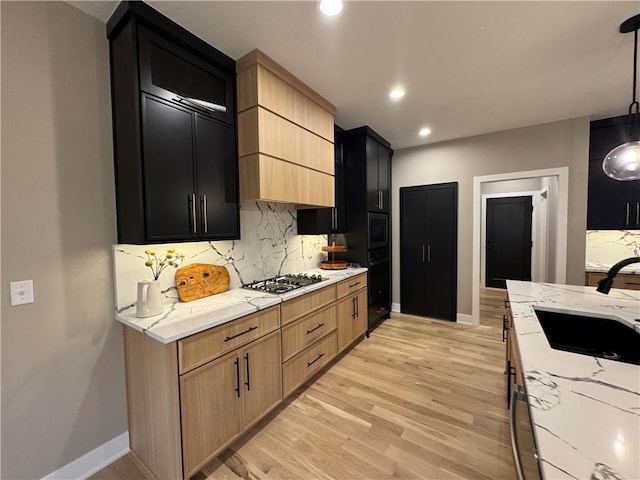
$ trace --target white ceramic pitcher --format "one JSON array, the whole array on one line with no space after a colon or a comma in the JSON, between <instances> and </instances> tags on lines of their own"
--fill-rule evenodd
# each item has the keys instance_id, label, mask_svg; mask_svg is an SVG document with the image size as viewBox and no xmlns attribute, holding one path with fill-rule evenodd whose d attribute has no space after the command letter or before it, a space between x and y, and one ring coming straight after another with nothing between
<instances>
[{"instance_id":1,"label":"white ceramic pitcher","mask_svg":"<svg viewBox=\"0 0 640 480\"><path fill-rule=\"evenodd\" d=\"M159 282L156 280L146 280L138 282L137 295L137 303L136 316L141 318L148 317L160 314L163 312L163 307Z\"/></svg>"}]
</instances>

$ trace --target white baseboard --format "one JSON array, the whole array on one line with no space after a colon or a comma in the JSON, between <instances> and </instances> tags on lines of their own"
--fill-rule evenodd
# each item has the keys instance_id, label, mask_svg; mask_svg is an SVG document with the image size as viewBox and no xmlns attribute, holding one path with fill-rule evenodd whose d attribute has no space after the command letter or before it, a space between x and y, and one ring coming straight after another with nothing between
<instances>
[{"instance_id":1,"label":"white baseboard","mask_svg":"<svg viewBox=\"0 0 640 480\"><path fill-rule=\"evenodd\" d=\"M400 307L401 308L399 303L392 303L391 306L391 311L393 312L400 313L401 311Z\"/></svg>"},{"instance_id":2,"label":"white baseboard","mask_svg":"<svg viewBox=\"0 0 640 480\"><path fill-rule=\"evenodd\" d=\"M51 480L66 479L83 480L100 470L129 452L129 436L127 431L82 456L59 469L45 476L42 480Z\"/></svg>"},{"instance_id":3,"label":"white baseboard","mask_svg":"<svg viewBox=\"0 0 640 480\"><path fill-rule=\"evenodd\" d=\"M456 317L456 321L459 323L469 324L473 325L476 323L474 323L472 315L466 314L457 313Z\"/></svg>"}]
</instances>

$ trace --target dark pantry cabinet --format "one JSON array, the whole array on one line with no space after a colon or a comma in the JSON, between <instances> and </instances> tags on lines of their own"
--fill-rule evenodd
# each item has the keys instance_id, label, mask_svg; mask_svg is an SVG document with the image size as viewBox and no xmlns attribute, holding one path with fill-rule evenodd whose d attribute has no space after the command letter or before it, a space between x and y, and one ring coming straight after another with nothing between
<instances>
[{"instance_id":1,"label":"dark pantry cabinet","mask_svg":"<svg viewBox=\"0 0 640 480\"><path fill-rule=\"evenodd\" d=\"M348 251L340 257L368 268L368 323L369 329L389 316L391 304L390 215L391 158L393 153L390 143L368 126L364 126L346 131L342 134L344 162L346 170L346 203L347 207L345 239Z\"/></svg>"},{"instance_id":2,"label":"dark pantry cabinet","mask_svg":"<svg viewBox=\"0 0 640 480\"><path fill-rule=\"evenodd\" d=\"M235 62L141 2L122 2L106 25L110 44L118 233L118 243L156 243L197 240L233 239L239 237L235 116Z\"/></svg>"},{"instance_id":3,"label":"dark pantry cabinet","mask_svg":"<svg viewBox=\"0 0 640 480\"><path fill-rule=\"evenodd\" d=\"M297 230L298 234L307 234L311 235L341 233L346 232L346 174L344 162L342 134L344 130L338 126L334 124L334 157L335 161L334 170L335 207L325 208L303 209L298 209L297 214Z\"/></svg>"},{"instance_id":4,"label":"dark pantry cabinet","mask_svg":"<svg viewBox=\"0 0 640 480\"><path fill-rule=\"evenodd\" d=\"M400 203L401 301L401 311L405 313L456 321L457 275L457 207L458 187L457 182L400 188Z\"/></svg>"},{"instance_id":5,"label":"dark pantry cabinet","mask_svg":"<svg viewBox=\"0 0 640 480\"><path fill-rule=\"evenodd\" d=\"M629 140L626 116L622 116L590 122L589 167L587 230L640 229L640 180L622 182L609 178L602 169L602 162L607 153L617 146Z\"/></svg>"}]
</instances>

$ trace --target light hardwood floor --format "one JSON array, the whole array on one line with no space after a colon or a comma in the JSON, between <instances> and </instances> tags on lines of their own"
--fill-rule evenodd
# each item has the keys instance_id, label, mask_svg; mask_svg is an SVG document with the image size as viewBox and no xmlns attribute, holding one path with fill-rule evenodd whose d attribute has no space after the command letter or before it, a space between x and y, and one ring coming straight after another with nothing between
<instances>
[{"instance_id":1,"label":"light hardwood floor","mask_svg":"<svg viewBox=\"0 0 640 480\"><path fill-rule=\"evenodd\" d=\"M443 479L456 478L479 479L514 479L515 475L510 448L505 394L504 361L504 345L501 340L501 313L499 325L471 326L394 313L363 341L307 387L301 387L295 395L195 476L196 480L233 479ZM93 480L120 480L145 477L128 455L93 476Z\"/></svg>"}]
</instances>

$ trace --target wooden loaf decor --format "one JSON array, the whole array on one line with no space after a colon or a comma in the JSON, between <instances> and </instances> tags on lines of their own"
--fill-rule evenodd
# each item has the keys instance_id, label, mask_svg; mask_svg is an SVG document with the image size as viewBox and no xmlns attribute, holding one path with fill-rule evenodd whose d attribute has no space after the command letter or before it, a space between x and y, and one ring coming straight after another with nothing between
<instances>
[{"instance_id":1,"label":"wooden loaf decor","mask_svg":"<svg viewBox=\"0 0 640 480\"><path fill-rule=\"evenodd\" d=\"M228 290L230 281L228 271L224 266L197 263L181 267L176 272L175 279L178 295L181 301L187 302L202 298L226 291Z\"/></svg>"}]
</instances>

